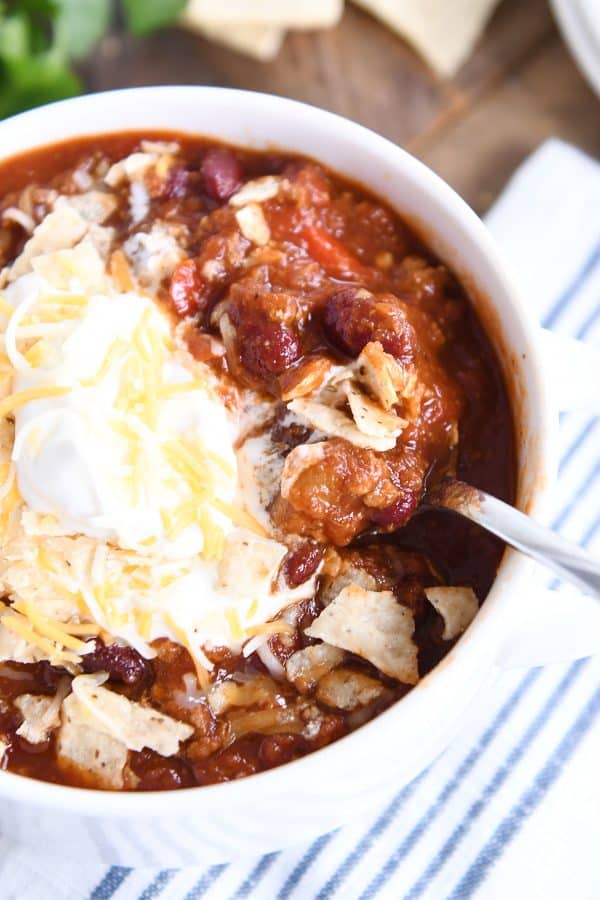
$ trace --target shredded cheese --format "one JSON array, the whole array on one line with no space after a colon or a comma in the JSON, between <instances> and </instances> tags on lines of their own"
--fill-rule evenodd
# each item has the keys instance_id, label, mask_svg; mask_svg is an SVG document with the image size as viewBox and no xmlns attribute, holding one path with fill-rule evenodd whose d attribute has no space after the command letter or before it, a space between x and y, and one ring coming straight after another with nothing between
<instances>
[{"instance_id":1,"label":"shredded cheese","mask_svg":"<svg viewBox=\"0 0 600 900\"><path fill-rule=\"evenodd\" d=\"M0 419L5 418L16 409L25 404L34 400L37 400L60 396L70 392L71 388L67 387L53 386L42 386L18 391L12 394L0 401Z\"/></svg>"},{"instance_id":2,"label":"shredded cheese","mask_svg":"<svg viewBox=\"0 0 600 900\"><path fill-rule=\"evenodd\" d=\"M290 634L294 632L294 628L291 624L281 620L268 622L249 627L246 630L247 635L251 636L269 634L274 635L284 633Z\"/></svg>"}]
</instances>

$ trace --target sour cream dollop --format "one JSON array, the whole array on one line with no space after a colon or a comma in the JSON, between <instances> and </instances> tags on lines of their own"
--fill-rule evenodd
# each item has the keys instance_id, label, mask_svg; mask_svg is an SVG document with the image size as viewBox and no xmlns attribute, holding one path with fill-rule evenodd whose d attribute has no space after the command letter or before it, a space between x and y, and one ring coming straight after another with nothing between
<instances>
[{"instance_id":1,"label":"sour cream dollop","mask_svg":"<svg viewBox=\"0 0 600 900\"><path fill-rule=\"evenodd\" d=\"M64 387L65 393L33 400L15 410L15 441L13 453L19 492L32 512L54 517L63 534L82 534L129 549L159 543L161 552L171 556L193 555L203 550L203 532L195 520L193 506L215 497L230 504L234 497L237 483L234 421L208 380L199 379L180 362L171 345L169 322L152 300L138 293L82 292L76 278L72 290L58 291L37 274L29 274L8 288L6 298L16 307L14 333L31 335L32 344L25 356L7 343L7 352L18 371L13 383L15 392Z\"/></svg>"}]
</instances>

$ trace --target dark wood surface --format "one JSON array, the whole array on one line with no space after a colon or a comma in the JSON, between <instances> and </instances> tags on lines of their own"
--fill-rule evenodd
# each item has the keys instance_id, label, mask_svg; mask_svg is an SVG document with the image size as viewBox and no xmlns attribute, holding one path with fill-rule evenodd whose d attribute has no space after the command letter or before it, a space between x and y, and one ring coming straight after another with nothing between
<instances>
[{"instance_id":1,"label":"dark wood surface","mask_svg":"<svg viewBox=\"0 0 600 900\"><path fill-rule=\"evenodd\" d=\"M439 81L406 44L372 18L349 4L340 26L323 32L289 33L276 61L259 63L176 28L142 40L119 34L108 36L83 71L91 90L161 83L187 83L225 85L286 95L338 112L371 127L413 152L455 187L479 213L487 209L517 164L546 137L556 135L572 142L596 156L600 156L600 103L576 68L556 28L546 0L503 0L469 61L452 81Z\"/></svg>"}]
</instances>

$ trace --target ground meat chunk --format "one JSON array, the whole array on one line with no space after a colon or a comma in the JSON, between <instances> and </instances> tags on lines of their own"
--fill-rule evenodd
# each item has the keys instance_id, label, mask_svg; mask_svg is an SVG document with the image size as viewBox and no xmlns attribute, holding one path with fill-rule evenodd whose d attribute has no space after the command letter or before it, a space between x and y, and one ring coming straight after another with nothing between
<instances>
[{"instance_id":1,"label":"ground meat chunk","mask_svg":"<svg viewBox=\"0 0 600 900\"><path fill-rule=\"evenodd\" d=\"M302 471L289 491L287 502L280 498L275 502L272 514L277 524L286 531L311 536L320 541L331 541L338 545L345 545L368 524L371 518L371 505L388 506L398 496L398 490L392 481L385 459L381 454L355 447L342 440L327 441L324 459Z\"/></svg>"}]
</instances>

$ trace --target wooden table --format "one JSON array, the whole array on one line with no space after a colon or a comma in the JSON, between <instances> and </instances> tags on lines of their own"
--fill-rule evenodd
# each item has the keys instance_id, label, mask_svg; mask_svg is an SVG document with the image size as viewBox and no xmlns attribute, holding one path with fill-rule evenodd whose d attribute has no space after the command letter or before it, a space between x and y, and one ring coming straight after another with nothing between
<instances>
[{"instance_id":1,"label":"wooden table","mask_svg":"<svg viewBox=\"0 0 600 900\"><path fill-rule=\"evenodd\" d=\"M426 162L457 189L480 214L487 209L517 164L544 139L554 134L572 142L596 156L600 156L600 104L576 68L556 28L546 0L503 0L472 57L452 81L440 82L404 42L367 15L349 4L339 27L323 32L289 34L276 61L261 64L175 28L141 41L118 33L107 38L83 71L91 89L99 90L132 85L183 83L225 85L282 94L324 107L359 121L399 143Z\"/></svg>"}]
</instances>

